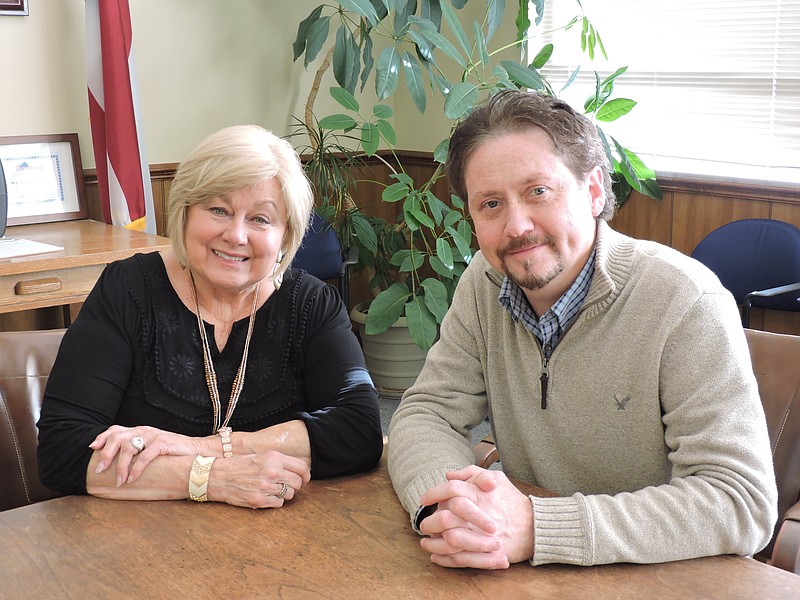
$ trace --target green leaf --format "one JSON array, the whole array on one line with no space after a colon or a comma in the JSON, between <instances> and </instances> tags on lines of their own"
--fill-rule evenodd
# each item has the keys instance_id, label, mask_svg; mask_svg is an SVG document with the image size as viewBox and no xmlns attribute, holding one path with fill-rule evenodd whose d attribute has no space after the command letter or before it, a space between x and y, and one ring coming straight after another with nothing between
<instances>
[{"instance_id":1,"label":"green leaf","mask_svg":"<svg viewBox=\"0 0 800 600\"><path fill-rule=\"evenodd\" d=\"M411 29L407 34L410 39L414 42L418 53L423 59L425 61L431 63L435 62L433 54L433 47L430 41L419 32Z\"/></svg>"},{"instance_id":2,"label":"green leaf","mask_svg":"<svg viewBox=\"0 0 800 600\"><path fill-rule=\"evenodd\" d=\"M470 56L470 46L469 41L454 11L447 1L441 3L442 12L445 20L461 48L465 56Z\"/></svg>"},{"instance_id":3,"label":"green leaf","mask_svg":"<svg viewBox=\"0 0 800 600\"><path fill-rule=\"evenodd\" d=\"M393 127L390 122L384 119L380 119L376 121L376 125L379 131L381 136L389 145L394 146L397 141L396 133Z\"/></svg>"},{"instance_id":4,"label":"green leaf","mask_svg":"<svg viewBox=\"0 0 800 600\"><path fill-rule=\"evenodd\" d=\"M445 164L449 150L449 143L450 141L448 137L437 145L434 151L434 160L441 164Z\"/></svg>"},{"instance_id":5,"label":"green leaf","mask_svg":"<svg viewBox=\"0 0 800 600\"><path fill-rule=\"evenodd\" d=\"M638 177L632 164L628 157L626 149L622 147L612 136L612 140L616 148L620 158L619 163L620 167L619 171L625 179L635 190L640 192L642 191L642 187Z\"/></svg>"},{"instance_id":6,"label":"green leaf","mask_svg":"<svg viewBox=\"0 0 800 600\"><path fill-rule=\"evenodd\" d=\"M435 224L431 217L419 209L413 209L409 211L420 225L433 229L435 226Z\"/></svg>"},{"instance_id":7,"label":"green leaf","mask_svg":"<svg viewBox=\"0 0 800 600\"><path fill-rule=\"evenodd\" d=\"M473 21L473 32L476 44L477 45L481 63L484 65L488 65L490 58L486 45L486 40L484 39L482 30L480 25L477 21Z\"/></svg>"},{"instance_id":8,"label":"green leaf","mask_svg":"<svg viewBox=\"0 0 800 600\"><path fill-rule=\"evenodd\" d=\"M572 72L564 85L561 89L561 91L565 90L567 88L574 82L578 75L580 71L580 65L578 65L573 72Z\"/></svg>"},{"instance_id":9,"label":"green leaf","mask_svg":"<svg viewBox=\"0 0 800 600\"><path fill-rule=\"evenodd\" d=\"M452 227L461 218L461 214L458 211L452 210L446 214L443 221L443 227L445 228Z\"/></svg>"},{"instance_id":10,"label":"green leaf","mask_svg":"<svg viewBox=\"0 0 800 600\"><path fill-rule=\"evenodd\" d=\"M494 66L492 74L493 78L497 81L497 87L504 89L517 89L517 85L513 83L510 79L506 70L499 64Z\"/></svg>"},{"instance_id":11,"label":"green leaf","mask_svg":"<svg viewBox=\"0 0 800 600\"><path fill-rule=\"evenodd\" d=\"M596 117L598 121L605 122L611 122L627 114L638 104L633 100L622 98L617 98L606 103L597 110Z\"/></svg>"},{"instance_id":12,"label":"green leaf","mask_svg":"<svg viewBox=\"0 0 800 600\"><path fill-rule=\"evenodd\" d=\"M358 81L358 76L361 70L359 48L353 36L346 26L342 25L337 31L336 40L333 57L333 70L334 76L339 85L354 94Z\"/></svg>"},{"instance_id":13,"label":"green leaf","mask_svg":"<svg viewBox=\"0 0 800 600\"><path fill-rule=\"evenodd\" d=\"M543 46L537 54L531 63L531 66L535 69L540 69L548 62L551 57L553 53L554 48L553 44L550 43Z\"/></svg>"},{"instance_id":14,"label":"green leaf","mask_svg":"<svg viewBox=\"0 0 800 600\"><path fill-rule=\"evenodd\" d=\"M409 18L416 10L416 1L404 0L401 2L395 2L394 24L393 25L395 38L401 38L407 32Z\"/></svg>"},{"instance_id":15,"label":"green leaf","mask_svg":"<svg viewBox=\"0 0 800 600\"><path fill-rule=\"evenodd\" d=\"M372 26L376 26L379 21L378 16L372 4L367 0L339 0L339 4L348 11L357 14L366 18Z\"/></svg>"},{"instance_id":16,"label":"green leaf","mask_svg":"<svg viewBox=\"0 0 800 600\"><path fill-rule=\"evenodd\" d=\"M403 251L408 253L407 254L398 269L401 272L409 272L417 270L423 266L425 259L425 255L421 252L414 250L409 251Z\"/></svg>"},{"instance_id":17,"label":"green leaf","mask_svg":"<svg viewBox=\"0 0 800 600\"><path fill-rule=\"evenodd\" d=\"M450 197L451 205L456 208L462 210L465 208L465 204L462 199L458 196L454 194L451 194Z\"/></svg>"},{"instance_id":18,"label":"green leaf","mask_svg":"<svg viewBox=\"0 0 800 600\"><path fill-rule=\"evenodd\" d=\"M452 248L445 238L440 237L436 241L436 255L447 268L452 268L453 264L453 259Z\"/></svg>"},{"instance_id":19,"label":"green leaf","mask_svg":"<svg viewBox=\"0 0 800 600\"><path fill-rule=\"evenodd\" d=\"M603 131L599 126L596 126L596 129L599 136L604 147L605 152L609 163L613 165L615 162L610 144Z\"/></svg>"},{"instance_id":20,"label":"green leaf","mask_svg":"<svg viewBox=\"0 0 800 600\"><path fill-rule=\"evenodd\" d=\"M306 49L309 33L312 26L319 18L324 5L320 5L313 10L308 17L299 24L296 38L293 44L293 61L296 61Z\"/></svg>"},{"instance_id":21,"label":"green leaf","mask_svg":"<svg viewBox=\"0 0 800 600\"><path fill-rule=\"evenodd\" d=\"M429 263L433 270L439 275L447 279L452 279L455 274L454 269L451 267L449 268L442 263L442 261L435 256L429 256Z\"/></svg>"},{"instance_id":22,"label":"green leaf","mask_svg":"<svg viewBox=\"0 0 800 600\"><path fill-rule=\"evenodd\" d=\"M400 61L396 48L393 46L388 46L382 51L377 62L375 80L375 88L378 99L382 100L393 94L397 87L399 79Z\"/></svg>"},{"instance_id":23,"label":"green leaf","mask_svg":"<svg viewBox=\"0 0 800 600\"><path fill-rule=\"evenodd\" d=\"M410 192L409 187L405 184L399 182L388 186L383 190L381 198L383 202L393 203L407 198Z\"/></svg>"},{"instance_id":24,"label":"green leaf","mask_svg":"<svg viewBox=\"0 0 800 600\"><path fill-rule=\"evenodd\" d=\"M396 180L405 184L410 188L413 188L414 184L413 178L407 174L403 172L397 172L399 173L394 173L389 176Z\"/></svg>"},{"instance_id":25,"label":"green leaf","mask_svg":"<svg viewBox=\"0 0 800 600\"><path fill-rule=\"evenodd\" d=\"M406 86L419 113L425 113L427 96L420 67L415 57L407 51L403 53L403 65L405 76Z\"/></svg>"},{"instance_id":26,"label":"green leaf","mask_svg":"<svg viewBox=\"0 0 800 600\"><path fill-rule=\"evenodd\" d=\"M362 57L363 68L361 74L361 83L360 90L363 92L369 79L369 76L374 66L374 59L372 55L373 41L369 35L364 34L361 38L363 40Z\"/></svg>"},{"instance_id":27,"label":"green leaf","mask_svg":"<svg viewBox=\"0 0 800 600\"><path fill-rule=\"evenodd\" d=\"M469 261L472 255L471 242L471 229L469 225L465 220L461 220L458 225L458 230L451 227L445 229L451 235L459 253L459 257L464 261Z\"/></svg>"},{"instance_id":28,"label":"green leaf","mask_svg":"<svg viewBox=\"0 0 800 600\"><path fill-rule=\"evenodd\" d=\"M377 104L373 106L373 115L377 118L384 119L389 118L393 115L394 111L389 105L383 104Z\"/></svg>"},{"instance_id":29,"label":"green leaf","mask_svg":"<svg viewBox=\"0 0 800 600\"><path fill-rule=\"evenodd\" d=\"M356 121L351 116L342 114L336 114L325 117L319 121L320 127L324 129L337 130L349 130L353 128L357 125Z\"/></svg>"},{"instance_id":30,"label":"green leaf","mask_svg":"<svg viewBox=\"0 0 800 600\"><path fill-rule=\"evenodd\" d=\"M322 47L328 38L330 22L330 16L325 16L314 22L310 27L307 40L306 51L304 62L306 68L317 56Z\"/></svg>"},{"instance_id":31,"label":"green leaf","mask_svg":"<svg viewBox=\"0 0 800 600\"><path fill-rule=\"evenodd\" d=\"M410 335L417 346L426 351L432 346L436 339L438 332L435 316L430 312L423 300L415 295L405 306L405 312Z\"/></svg>"},{"instance_id":32,"label":"green leaf","mask_svg":"<svg viewBox=\"0 0 800 600\"><path fill-rule=\"evenodd\" d=\"M587 39L589 22L587 18L583 17L582 21L581 44L581 48L582 52L585 52L587 47Z\"/></svg>"},{"instance_id":33,"label":"green leaf","mask_svg":"<svg viewBox=\"0 0 800 600\"><path fill-rule=\"evenodd\" d=\"M489 0L488 13L488 30L486 38L487 43L493 36L502 22L505 9L505 0Z\"/></svg>"},{"instance_id":34,"label":"green leaf","mask_svg":"<svg viewBox=\"0 0 800 600\"><path fill-rule=\"evenodd\" d=\"M541 22L544 15L544 11L545 5L546 0L532 0L533 5L535 6L537 15L535 21L535 25L539 26ZM527 0L520 0L520 4L521 4Z\"/></svg>"},{"instance_id":35,"label":"green leaf","mask_svg":"<svg viewBox=\"0 0 800 600\"><path fill-rule=\"evenodd\" d=\"M353 95L347 90L341 87L330 87L330 94L333 98L337 102L346 109L357 113L360 109L360 105Z\"/></svg>"},{"instance_id":36,"label":"green leaf","mask_svg":"<svg viewBox=\"0 0 800 600\"><path fill-rule=\"evenodd\" d=\"M510 79L522 88L528 88L538 90L545 90L546 87L540 75L536 70L513 61L505 60L500 63L507 71Z\"/></svg>"},{"instance_id":37,"label":"green leaf","mask_svg":"<svg viewBox=\"0 0 800 600\"><path fill-rule=\"evenodd\" d=\"M473 232L471 224L466 219L462 219L457 226L458 236L454 236L454 240L458 249L461 253L462 258L466 261L470 261L472 254L471 245L473 237Z\"/></svg>"},{"instance_id":38,"label":"green leaf","mask_svg":"<svg viewBox=\"0 0 800 600\"><path fill-rule=\"evenodd\" d=\"M466 68L467 64L466 59L452 43L448 39L438 32L425 29L421 29L420 33L434 45L434 47L438 48L448 56L459 64L462 68Z\"/></svg>"},{"instance_id":39,"label":"green leaf","mask_svg":"<svg viewBox=\"0 0 800 600\"><path fill-rule=\"evenodd\" d=\"M377 151L380 139L380 134L377 126L372 123L364 123L361 128L361 144L364 151L367 156L373 156Z\"/></svg>"},{"instance_id":40,"label":"green leaf","mask_svg":"<svg viewBox=\"0 0 800 600\"><path fill-rule=\"evenodd\" d=\"M610 83L611 83L618 77L626 72L628 68L627 66L618 69L612 74L607 77L601 82L601 86L605 86Z\"/></svg>"},{"instance_id":41,"label":"green leaf","mask_svg":"<svg viewBox=\"0 0 800 600\"><path fill-rule=\"evenodd\" d=\"M424 197L430 213L431 213L436 224L441 224L443 219L444 215L449 209L434 193L429 190L425 192Z\"/></svg>"},{"instance_id":42,"label":"green leaf","mask_svg":"<svg viewBox=\"0 0 800 600\"><path fill-rule=\"evenodd\" d=\"M475 105L478 98L478 88L475 84L468 82L463 82L455 85L445 99L445 116L450 119L458 119L466 115Z\"/></svg>"},{"instance_id":43,"label":"green leaf","mask_svg":"<svg viewBox=\"0 0 800 600\"><path fill-rule=\"evenodd\" d=\"M433 278L427 278L420 283L425 292L424 296L426 305L431 312L436 318L437 323L441 323L448 309L448 295L446 287L440 280Z\"/></svg>"},{"instance_id":44,"label":"green leaf","mask_svg":"<svg viewBox=\"0 0 800 600\"><path fill-rule=\"evenodd\" d=\"M402 316L406 300L410 297L411 293L406 285L401 283L394 283L390 287L379 294L370 304L367 312L365 326L365 334L370 335L381 333L389 329Z\"/></svg>"},{"instance_id":45,"label":"green leaf","mask_svg":"<svg viewBox=\"0 0 800 600\"><path fill-rule=\"evenodd\" d=\"M378 248L377 237L374 230L367 219L359 213L354 213L351 220L355 235L359 242L373 253L376 253Z\"/></svg>"},{"instance_id":46,"label":"green leaf","mask_svg":"<svg viewBox=\"0 0 800 600\"><path fill-rule=\"evenodd\" d=\"M451 0L452 5L457 9L461 9L465 6L468 1L469 0Z\"/></svg>"},{"instance_id":47,"label":"green leaf","mask_svg":"<svg viewBox=\"0 0 800 600\"><path fill-rule=\"evenodd\" d=\"M652 179L656 179L656 174L653 170L646 166L639 156L630 150L624 147L626 157L627 157L638 179L643 180Z\"/></svg>"},{"instance_id":48,"label":"green leaf","mask_svg":"<svg viewBox=\"0 0 800 600\"><path fill-rule=\"evenodd\" d=\"M422 0L421 13L422 18L430 21L437 31L441 29L442 12L440 4L440 0Z\"/></svg>"}]
</instances>

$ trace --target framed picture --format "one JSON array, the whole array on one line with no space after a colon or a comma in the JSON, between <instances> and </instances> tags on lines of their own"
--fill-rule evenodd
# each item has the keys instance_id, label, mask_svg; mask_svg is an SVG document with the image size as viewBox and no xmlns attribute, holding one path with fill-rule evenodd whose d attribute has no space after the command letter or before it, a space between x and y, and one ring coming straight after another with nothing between
<instances>
[{"instance_id":1,"label":"framed picture","mask_svg":"<svg viewBox=\"0 0 800 600\"><path fill-rule=\"evenodd\" d=\"M5 176L8 200L8 226L89 218L87 209L77 133L62 134L0 137L0 160Z\"/></svg>"},{"instance_id":2,"label":"framed picture","mask_svg":"<svg viewBox=\"0 0 800 600\"><path fill-rule=\"evenodd\" d=\"M28 0L0 0L0 15L5 15L28 16Z\"/></svg>"}]
</instances>

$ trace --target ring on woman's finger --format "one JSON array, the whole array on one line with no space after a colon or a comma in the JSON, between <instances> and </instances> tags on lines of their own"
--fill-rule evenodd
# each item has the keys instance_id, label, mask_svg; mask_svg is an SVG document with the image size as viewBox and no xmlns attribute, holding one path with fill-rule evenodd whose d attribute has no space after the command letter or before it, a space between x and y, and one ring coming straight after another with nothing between
<instances>
[{"instance_id":1,"label":"ring on woman's finger","mask_svg":"<svg viewBox=\"0 0 800 600\"><path fill-rule=\"evenodd\" d=\"M138 453L144 450L145 446L145 443L143 438L139 436L135 436L130 439L130 443L137 452Z\"/></svg>"},{"instance_id":2,"label":"ring on woman's finger","mask_svg":"<svg viewBox=\"0 0 800 600\"><path fill-rule=\"evenodd\" d=\"M280 482L282 487L279 493L275 494L277 498L282 499L284 498L289 488L289 486L284 482Z\"/></svg>"}]
</instances>

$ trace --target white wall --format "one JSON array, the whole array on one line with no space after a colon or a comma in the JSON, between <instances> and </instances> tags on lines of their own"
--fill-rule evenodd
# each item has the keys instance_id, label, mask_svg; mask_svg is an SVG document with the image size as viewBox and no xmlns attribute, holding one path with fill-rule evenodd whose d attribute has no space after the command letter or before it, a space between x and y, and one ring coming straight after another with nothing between
<instances>
[{"instance_id":1,"label":"white wall","mask_svg":"<svg viewBox=\"0 0 800 600\"><path fill-rule=\"evenodd\" d=\"M322 0L129 0L134 38L134 50L148 163L179 162L200 139L217 129L233 124L256 123L285 136L290 131L291 115L301 116L316 65L321 57L304 72L302 62L292 63L292 46L298 25ZM84 0L29 0L30 16L0 16L0 48L3 88L0 92L0 136L78 132L84 168L94 168L89 125L86 80ZM442 118L442 98L436 94L424 116L420 116L405 90L398 90L393 100L399 149L431 151L448 134L450 124ZM315 108L320 117L338 110L326 91L334 81L328 73ZM503 35L513 36L513 9L509 7ZM483 12L479 2L464 9L480 19ZM368 93L362 101L367 110L375 100Z\"/></svg>"},{"instance_id":2,"label":"white wall","mask_svg":"<svg viewBox=\"0 0 800 600\"><path fill-rule=\"evenodd\" d=\"M301 110L313 73L305 73L301 63L293 64L291 51L298 23L318 4L317 0L227 0L130 0L136 62L148 163L179 162L203 136L231 124L256 123L283 135L289 133L290 115ZM30 16L0 16L0 48L3 88L0 92L0 136L78 132L84 168L94 167L89 126L86 80L84 0L30 0Z\"/></svg>"}]
</instances>

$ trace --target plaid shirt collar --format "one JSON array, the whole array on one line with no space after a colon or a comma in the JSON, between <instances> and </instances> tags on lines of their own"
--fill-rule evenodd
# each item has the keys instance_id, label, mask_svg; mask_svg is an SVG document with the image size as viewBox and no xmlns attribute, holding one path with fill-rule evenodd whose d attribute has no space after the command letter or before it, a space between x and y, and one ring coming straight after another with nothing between
<instances>
[{"instance_id":1,"label":"plaid shirt collar","mask_svg":"<svg viewBox=\"0 0 800 600\"><path fill-rule=\"evenodd\" d=\"M553 348L563 334L576 319L587 295L594 274L596 249L592 253L576 279L568 289L541 318L537 318L522 289L507 277L503 279L498 298L501 305L508 311L515 322L522 321L525 327L538 338L544 348L548 347Z\"/></svg>"}]
</instances>

